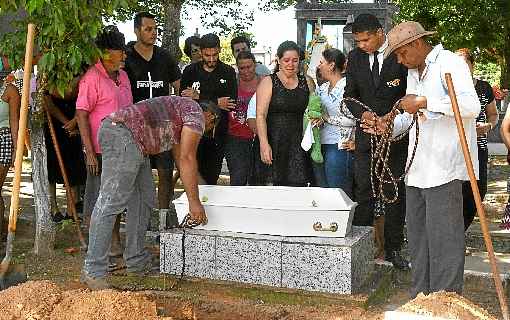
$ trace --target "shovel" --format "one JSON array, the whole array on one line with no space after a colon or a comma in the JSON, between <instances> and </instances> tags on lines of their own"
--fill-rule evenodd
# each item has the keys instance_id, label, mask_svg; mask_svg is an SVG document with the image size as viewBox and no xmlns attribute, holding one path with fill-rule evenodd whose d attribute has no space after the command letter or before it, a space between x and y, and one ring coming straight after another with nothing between
<instances>
[{"instance_id":1,"label":"shovel","mask_svg":"<svg viewBox=\"0 0 510 320\"><path fill-rule=\"evenodd\" d=\"M496 260L487 220L478 187L466 138L457 100L454 86L451 75L450 73L446 73L445 78L447 83L448 93L452 104L457 128L470 181L474 197L480 224L483 233L483 237L485 242L496 290L499 301L502 314L505 320L510 320L507 302Z\"/></svg>"},{"instance_id":2,"label":"shovel","mask_svg":"<svg viewBox=\"0 0 510 320\"><path fill-rule=\"evenodd\" d=\"M30 87L30 82L32 70L33 47L35 28L35 24L28 24L23 81L23 87L21 101L21 105L15 161L14 170L14 175L11 199L8 228L8 232L6 248L6 253L0 265L0 289L4 289L8 286L21 282L27 278L26 273L15 268L9 268L10 262L12 257L13 245L16 229L17 218L19 203L19 196L23 154L28 112L28 107Z\"/></svg>"}]
</instances>

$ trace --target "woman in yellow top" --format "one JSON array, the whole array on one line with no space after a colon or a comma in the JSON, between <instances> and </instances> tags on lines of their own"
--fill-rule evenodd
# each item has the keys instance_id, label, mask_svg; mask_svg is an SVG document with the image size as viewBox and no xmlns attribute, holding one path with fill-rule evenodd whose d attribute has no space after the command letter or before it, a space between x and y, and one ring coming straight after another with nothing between
<instances>
[{"instance_id":1,"label":"woman in yellow top","mask_svg":"<svg viewBox=\"0 0 510 320\"><path fill-rule=\"evenodd\" d=\"M19 116L20 104L20 96L15 86L2 80L0 86L0 170L0 188L2 188L9 169L12 165L13 161L13 155L15 151L17 140ZM5 207L3 197L0 196L0 233L1 239L4 239L3 229L4 223L4 215Z\"/></svg>"}]
</instances>

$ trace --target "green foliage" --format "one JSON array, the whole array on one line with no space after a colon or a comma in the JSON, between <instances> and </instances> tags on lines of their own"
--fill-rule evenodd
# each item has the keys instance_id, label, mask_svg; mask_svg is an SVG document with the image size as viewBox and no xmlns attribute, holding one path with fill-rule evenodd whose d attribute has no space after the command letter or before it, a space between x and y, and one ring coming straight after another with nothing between
<instances>
[{"instance_id":1,"label":"green foliage","mask_svg":"<svg viewBox=\"0 0 510 320\"><path fill-rule=\"evenodd\" d=\"M410 20L419 21L426 29L438 31L437 36L433 37L435 41L441 41L446 48L453 50L464 47L469 48L477 53L483 63L491 62L499 65L502 71L501 80L506 87L510 81L510 32L510 1L506 0L396 0L395 3L401 8L397 20Z\"/></svg>"},{"instance_id":2,"label":"green foliage","mask_svg":"<svg viewBox=\"0 0 510 320\"><path fill-rule=\"evenodd\" d=\"M497 64L493 62L487 62L483 63L476 63L474 72L475 76L480 78L490 83L492 86L501 84L500 83L501 77L501 67Z\"/></svg>"},{"instance_id":3,"label":"green foliage","mask_svg":"<svg viewBox=\"0 0 510 320\"><path fill-rule=\"evenodd\" d=\"M2 13L18 12L23 9L27 14L26 18L18 20L14 24L18 32L4 34L0 42L0 50L8 56L11 63L14 67L21 67L23 63L27 24L29 22L36 24L36 33L35 44L42 56L38 63L38 70L47 76L48 86L50 90L56 89L62 94L75 75L82 72L84 65L90 65L97 59L100 53L94 44L94 40L103 25L103 19L113 16L116 10L129 5L128 0L10 0L2 5Z\"/></svg>"},{"instance_id":4,"label":"green foliage","mask_svg":"<svg viewBox=\"0 0 510 320\"><path fill-rule=\"evenodd\" d=\"M232 51L230 45L231 37L226 38L221 36L220 41L221 50L220 55L220 60L225 63L229 65L231 65L235 64L235 59L232 53Z\"/></svg>"},{"instance_id":5,"label":"green foliage","mask_svg":"<svg viewBox=\"0 0 510 320\"><path fill-rule=\"evenodd\" d=\"M211 29L221 35L226 36L233 31L244 31L252 25L253 21L253 10L247 10L245 2L241 0L176 0L172 1L150 0L133 0L133 5L118 10L117 18L121 20L127 20L132 18L136 12L143 11L147 11L153 13L156 17L157 23L163 26L166 20L165 11L165 6L177 6L183 8L182 16L185 20L191 8L198 9L201 13L201 27L205 29Z\"/></svg>"}]
</instances>

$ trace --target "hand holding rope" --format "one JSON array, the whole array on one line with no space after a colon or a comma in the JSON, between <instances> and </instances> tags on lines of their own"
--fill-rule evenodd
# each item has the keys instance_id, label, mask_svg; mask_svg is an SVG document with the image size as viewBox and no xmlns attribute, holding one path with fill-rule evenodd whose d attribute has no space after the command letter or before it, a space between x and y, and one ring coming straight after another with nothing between
<instances>
[{"instance_id":1,"label":"hand holding rope","mask_svg":"<svg viewBox=\"0 0 510 320\"><path fill-rule=\"evenodd\" d=\"M389 113L382 117L378 117L376 113L367 105L354 98L347 97L342 100L339 106L339 110L341 114L360 123L360 127L370 129L364 131L370 133L371 161L370 175L373 197L385 203L395 203L398 199L399 188L398 184L408 173L414 159L418 143L419 129L417 114L413 114L413 120L409 127L401 133L394 137L393 136L394 120L397 115L400 114L399 107L401 100L396 101ZM388 163L392 144L403 139L410 131L414 124L416 132L416 139L411 157L407 164L404 172L401 176L395 177ZM347 108L347 102L356 103L374 116L371 122L364 119L359 119L353 116ZM391 184L393 191L388 195L385 191L384 185Z\"/></svg>"}]
</instances>

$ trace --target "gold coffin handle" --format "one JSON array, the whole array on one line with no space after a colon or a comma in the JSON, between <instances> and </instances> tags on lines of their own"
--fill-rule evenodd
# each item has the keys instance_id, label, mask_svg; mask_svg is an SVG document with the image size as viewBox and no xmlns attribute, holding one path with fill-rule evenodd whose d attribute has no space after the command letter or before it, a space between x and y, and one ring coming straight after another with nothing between
<instances>
[{"instance_id":1,"label":"gold coffin handle","mask_svg":"<svg viewBox=\"0 0 510 320\"><path fill-rule=\"evenodd\" d=\"M317 222L313 224L313 228L315 231L324 232L336 232L338 229L338 225L336 222L332 222L328 228L323 228L321 223L319 222Z\"/></svg>"}]
</instances>

